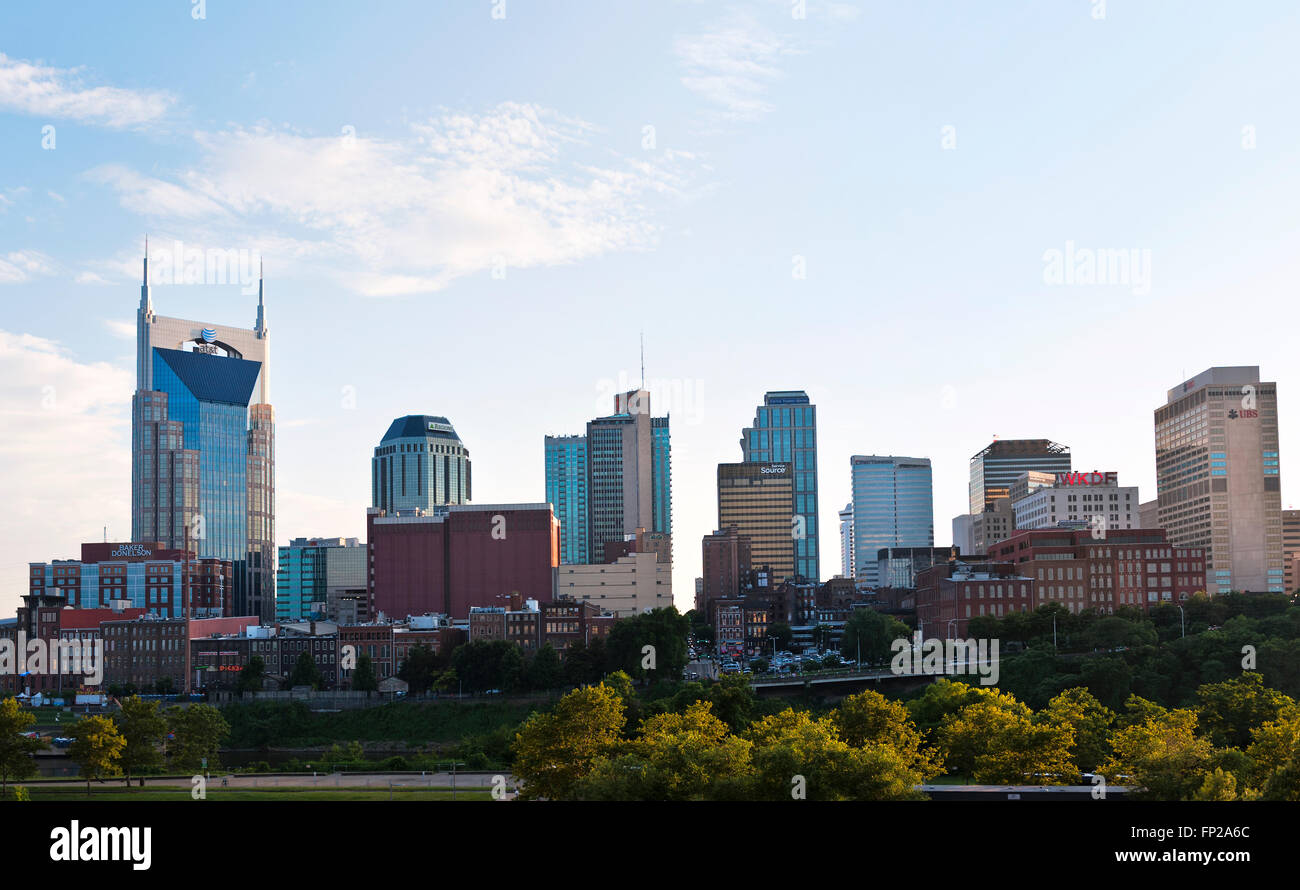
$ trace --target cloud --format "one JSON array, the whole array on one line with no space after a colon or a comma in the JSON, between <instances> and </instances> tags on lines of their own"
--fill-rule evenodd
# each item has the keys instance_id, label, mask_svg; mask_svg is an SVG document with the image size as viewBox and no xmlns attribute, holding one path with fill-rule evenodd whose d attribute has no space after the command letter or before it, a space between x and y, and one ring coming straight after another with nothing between
<instances>
[{"instance_id":1,"label":"cloud","mask_svg":"<svg viewBox=\"0 0 1300 890\"><path fill-rule=\"evenodd\" d=\"M569 263L615 251L652 247L660 232L651 202L681 196L687 180L681 168L692 161L687 155L662 152L648 158L624 158L591 146L595 127L533 105L505 103L481 114L450 113L414 124L397 139L354 134L312 136L261 127L195 134L202 161L165 178L143 175L116 164L91 170L90 178L115 190L123 207L172 223L189 221L187 243L201 239L214 244L258 244L264 253L299 258L351 282L364 295L389 296L437 291L457 278L502 266L524 268ZM281 241L274 249L256 235L260 230Z\"/></svg>"},{"instance_id":2,"label":"cloud","mask_svg":"<svg viewBox=\"0 0 1300 890\"><path fill-rule=\"evenodd\" d=\"M37 251L13 251L5 255L0 255L0 285L25 282L35 275L50 274L53 270L53 265L47 256Z\"/></svg>"},{"instance_id":3,"label":"cloud","mask_svg":"<svg viewBox=\"0 0 1300 890\"><path fill-rule=\"evenodd\" d=\"M680 82L712 105L721 118L732 121L752 121L771 111L774 107L766 98L768 87L783 75L779 63L782 58L796 52L791 42L762 26L748 12L733 10L698 33L676 37L674 44L674 53L683 72Z\"/></svg>"},{"instance_id":4,"label":"cloud","mask_svg":"<svg viewBox=\"0 0 1300 890\"><path fill-rule=\"evenodd\" d=\"M0 108L38 117L67 119L121 129L147 123L161 118L175 102L175 98L165 91L128 89L106 86L86 87L81 82L80 69L59 69L10 58L0 52Z\"/></svg>"},{"instance_id":5,"label":"cloud","mask_svg":"<svg viewBox=\"0 0 1300 890\"><path fill-rule=\"evenodd\" d=\"M122 339L134 339L137 333L136 326L133 322L114 319L104 319L103 324L112 336Z\"/></svg>"},{"instance_id":6,"label":"cloud","mask_svg":"<svg viewBox=\"0 0 1300 890\"><path fill-rule=\"evenodd\" d=\"M115 539L124 540L130 536L130 441L129 408L134 382L133 373L107 363L82 363L53 340L0 330L0 423L6 431L0 439L0 485L6 493L5 508L0 514L0 589L12 599L27 590L26 563L78 556L80 542L99 540L105 525ZM18 602L0 603L4 615Z\"/></svg>"}]
</instances>

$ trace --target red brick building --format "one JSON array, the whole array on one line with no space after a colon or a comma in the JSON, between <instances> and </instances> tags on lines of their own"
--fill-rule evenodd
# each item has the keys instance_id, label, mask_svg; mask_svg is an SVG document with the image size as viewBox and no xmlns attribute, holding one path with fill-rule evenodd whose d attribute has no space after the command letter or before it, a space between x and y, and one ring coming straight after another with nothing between
<instances>
[{"instance_id":1,"label":"red brick building","mask_svg":"<svg viewBox=\"0 0 1300 890\"><path fill-rule=\"evenodd\" d=\"M966 563L958 560L938 564L918 572L916 580L915 603L917 626L924 638L964 639L968 637L969 619L986 615L1000 617L1015 612L1029 612L1036 608L1035 581L1021 573L1018 566L1009 562L988 562Z\"/></svg>"},{"instance_id":2,"label":"red brick building","mask_svg":"<svg viewBox=\"0 0 1300 890\"><path fill-rule=\"evenodd\" d=\"M390 515L372 508L367 515L371 615L381 612L388 616L439 613L458 619L468 618L472 606L499 606L499 598L515 592L543 603L552 599L553 570L559 563L559 523L548 504L482 505L453 505L428 513L417 511L411 515Z\"/></svg>"},{"instance_id":3,"label":"red brick building","mask_svg":"<svg viewBox=\"0 0 1300 890\"><path fill-rule=\"evenodd\" d=\"M1163 529L1106 530L1104 538L1094 538L1090 529L1043 529L1018 532L989 548L989 559L1015 563L1018 572L1037 581L1037 603L1058 602L1076 614L1089 608L1112 614L1120 605L1148 609L1162 603L1177 604L1206 589L1206 561L1204 549L1179 547L1170 544Z\"/></svg>"}]
</instances>

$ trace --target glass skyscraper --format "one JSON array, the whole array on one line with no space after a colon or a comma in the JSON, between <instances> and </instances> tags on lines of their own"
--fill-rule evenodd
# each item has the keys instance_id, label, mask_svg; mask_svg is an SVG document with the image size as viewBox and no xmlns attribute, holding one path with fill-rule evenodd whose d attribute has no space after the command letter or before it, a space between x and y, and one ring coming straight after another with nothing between
<instances>
[{"instance_id":1,"label":"glass skyscraper","mask_svg":"<svg viewBox=\"0 0 1300 890\"><path fill-rule=\"evenodd\" d=\"M132 534L134 542L156 542L169 549L189 550L199 557L232 561L233 610L239 615L253 615L268 621L274 618L274 413L269 401L269 338L260 283L257 319L253 329L245 330L157 316L153 311L146 256L137 331L137 391L133 399Z\"/></svg>"},{"instance_id":2,"label":"glass skyscraper","mask_svg":"<svg viewBox=\"0 0 1300 890\"><path fill-rule=\"evenodd\" d=\"M586 435L545 436L545 461L546 501L551 504L561 524L560 537L560 564L586 564L592 561L589 557L588 541L588 448Z\"/></svg>"},{"instance_id":3,"label":"glass skyscraper","mask_svg":"<svg viewBox=\"0 0 1300 890\"><path fill-rule=\"evenodd\" d=\"M880 577L878 553L883 548L932 548L934 543L932 470L930 459L889 456L859 456L851 457L852 504L855 565L853 574L857 582L874 588L887 580Z\"/></svg>"},{"instance_id":4,"label":"glass skyscraper","mask_svg":"<svg viewBox=\"0 0 1300 890\"><path fill-rule=\"evenodd\" d=\"M758 406L753 426L745 429L740 442L745 463L790 463L793 468L794 506L795 514L792 518L791 533L795 541L795 574L805 579L820 583L816 409L804 391L774 391L765 394L763 406Z\"/></svg>"}]
</instances>

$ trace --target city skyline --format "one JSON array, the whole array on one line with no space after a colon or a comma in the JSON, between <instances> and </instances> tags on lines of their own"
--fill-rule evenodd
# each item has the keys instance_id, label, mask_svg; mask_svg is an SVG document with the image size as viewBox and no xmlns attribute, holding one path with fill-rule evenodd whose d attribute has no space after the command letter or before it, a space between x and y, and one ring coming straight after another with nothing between
<instances>
[{"instance_id":1,"label":"city skyline","mask_svg":"<svg viewBox=\"0 0 1300 890\"><path fill-rule=\"evenodd\" d=\"M1251 365L1280 387L1281 506L1300 501L1287 464L1300 427L1287 402L1295 377L1289 306L1300 255L1290 213L1300 182L1287 148L1300 140L1287 100L1296 10L1277 3L1234 12L1234 40L1225 42L1215 16L1113 6L1107 21L1092 20L1087 4L995 19L969 15L939 30L916 10L809 4L807 20L793 21L784 3L725 6L682 4L672 10L568 9L541 14L520 3L499 23L483 9L432 10L401 3L368 14L277 6L253 31L226 17L160 19L153 10L86 8L79 33L55 27L48 10L6 9L0 49L0 297L0 408L7 430L0 475L13 508L0 518L0 596L21 596L28 562L76 556L82 543L129 538L133 307L144 231L159 262L153 297L169 316L243 324L263 254L276 342L276 546L307 534L363 537L372 450L392 418L416 412L451 418L475 457L474 503L531 503L545 498L537 445L544 435L576 431L639 381L639 334L645 330L646 380L658 413L672 417L674 587L682 609L701 568L698 541L716 525L716 465L736 461L735 439L766 391L803 389L817 406L821 577L839 561L830 523L851 495L840 469L852 454L920 454L933 461L937 545L967 500L968 457L993 437L1045 436L1070 445L1077 470L1112 470L1149 500L1156 488L1152 417L1169 388L1206 368ZM1149 251L1149 283L1093 283L1051 271L1052 252ZM336 70L351 41L384 34L394 47L365 70ZM308 18L324 44L298 53L275 39ZM853 102L861 84L891 84L885 95ZM753 73L737 82L718 76L723 61ZM187 250L199 251L197 283L186 285ZM594 27L612 36L603 47L579 37Z\"/></svg>"}]
</instances>

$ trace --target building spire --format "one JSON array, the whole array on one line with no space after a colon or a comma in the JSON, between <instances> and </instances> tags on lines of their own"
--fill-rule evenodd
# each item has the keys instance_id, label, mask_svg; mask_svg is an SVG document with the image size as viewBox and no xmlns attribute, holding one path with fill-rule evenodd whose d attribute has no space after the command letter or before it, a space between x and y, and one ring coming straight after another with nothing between
<instances>
[{"instance_id":1,"label":"building spire","mask_svg":"<svg viewBox=\"0 0 1300 890\"><path fill-rule=\"evenodd\" d=\"M260 336L264 336L267 332L265 314L263 282L263 276L264 268L263 261L259 256L259 271L258 310L255 330Z\"/></svg>"},{"instance_id":2,"label":"building spire","mask_svg":"<svg viewBox=\"0 0 1300 890\"><path fill-rule=\"evenodd\" d=\"M143 273L141 295L140 310L148 314L152 314L152 304L149 283L148 260L148 237L146 232L145 241L145 248L143 264Z\"/></svg>"}]
</instances>

